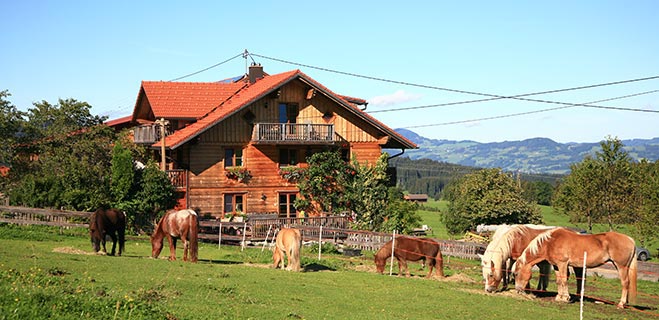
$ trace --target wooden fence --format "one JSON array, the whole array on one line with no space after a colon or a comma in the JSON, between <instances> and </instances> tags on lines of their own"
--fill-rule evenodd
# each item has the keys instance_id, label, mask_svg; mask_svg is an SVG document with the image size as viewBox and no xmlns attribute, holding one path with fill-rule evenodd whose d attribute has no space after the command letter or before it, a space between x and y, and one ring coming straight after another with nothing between
<instances>
[{"instance_id":1,"label":"wooden fence","mask_svg":"<svg viewBox=\"0 0 659 320\"><path fill-rule=\"evenodd\" d=\"M226 222L218 220L200 220L199 238L205 241L217 243L220 239L224 243L240 244L243 240L247 243L253 243L266 241L271 242L276 230L284 226L297 228L301 230L303 235L303 240L308 242L321 240L350 248L364 250L377 250L385 243L392 239L392 234L349 229L349 222L347 218L339 216L294 218L279 218L271 216L257 218L253 217L246 222ZM25 225L32 224L66 227L88 227L88 219L92 212L84 212L5 206L0 206L0 222ZM485 245L479 243L449 240L435 239L442 245L442 252L446 255L470 259L478 259L477 254L484 252Z\"/></svg>"}]
</instances>

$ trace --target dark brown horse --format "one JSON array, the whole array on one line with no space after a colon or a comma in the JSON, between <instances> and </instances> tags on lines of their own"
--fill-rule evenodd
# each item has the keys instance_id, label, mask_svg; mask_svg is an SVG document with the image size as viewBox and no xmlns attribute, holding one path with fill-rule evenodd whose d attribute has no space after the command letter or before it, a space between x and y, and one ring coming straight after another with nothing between
<instances>
[{"instance_id":1,"label":"dark brown horse","mask_svg":"<svg viewBox=\"0 0 659 320\"><path fill-rule=\"evenodd\" d=\"M126 217L124 213L116 209L99 209L90 216L89 228L92 245L95 252L99 252L102 244L102 252L107 253L106 248L106 236L110 236L113 242L112 249L110 255L115 255L117 240L119 243L119 248L118 255L121 256L125 246L125 239Z\"/></svg>"},{"instance_id":2,"label":"dark brown horse","mask_svg":"<svg viewBox=\"0 0 659 320\"><path fill-rule=\"evenodd\" d=\"M181 239L184 244L184 249L183 260L188 262L188 251L190 254L190 262L197 262L198 248L198 220L196 211L189 209L167 212L160 220L154 232L151 236L152 252L152 257L157 258L161 252L163 245L163 239L167 237L170 249L170 255L169 260L176 260L176 245L177 239Z\"/></svg>"},{"instance_id":3,"label":"dark brown horse","mask_svg":"<svg viewBox=\"0 0 659 320\"><path fill-rule=\"evenodd\" d=\"M428 278L432 275L433 268L436 268L436 274L444 278L443 267L443 257L440 248L440 244L436 241L430 238L416 238L404 236L398 236L395 239L384 244L375 255L374 259L378 273L383 273L387 260L392 254L392 242L394 242L394 256L398 262L399 271L398 276L402 274L403 267L407 276L410 276L407 264L407 261L416 261L423 260L427 262L429 269Z\"/></svg>"}]
</instances>

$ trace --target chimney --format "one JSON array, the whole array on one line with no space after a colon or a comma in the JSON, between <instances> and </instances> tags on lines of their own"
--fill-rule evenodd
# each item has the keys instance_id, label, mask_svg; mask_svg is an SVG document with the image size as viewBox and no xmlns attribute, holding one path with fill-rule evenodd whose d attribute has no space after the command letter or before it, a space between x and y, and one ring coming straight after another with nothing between
<instances>
[{"instance_id":1,"label":"chimney","mask_svg":"<svg viewBox=\"0 0 659 320\"><path fill-rule=\"evenodd\" d=\"M263 77L264 75L263 68L260 64L252 63L249 67L249 83L252 84Z\"/></svg>"}]
</instances>

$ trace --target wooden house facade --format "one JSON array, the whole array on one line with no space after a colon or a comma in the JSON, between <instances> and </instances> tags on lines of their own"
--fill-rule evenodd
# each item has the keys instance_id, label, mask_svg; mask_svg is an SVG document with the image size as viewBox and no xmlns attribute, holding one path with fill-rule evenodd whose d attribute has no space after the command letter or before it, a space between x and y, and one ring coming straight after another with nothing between
<instances>
[{"instance_id":1,"label":"wooden house facade","mask_svg":"<svg viewBox=\"0 0 659 320\"><path fill-rule=\"evenodd\" d=\"M317 152L339 149L346 158L354 157L361 163L375 163L384 149L409 149L417 146L363 111L367 101L336 94L298 70L272 75L265 74L260 65L253 65L244 77L221 82L207 83L175 82L142 82L132 117L134 142L150 147L159 161L164 150L165 167L178 191L179 199L178 206L196 209L200 213L221 217L231 213L268 214L284 217L297 217L293 204L299 193L295 183L285 179L281 173L306 167L306 158Z\"/></svg>"}]
</instances>

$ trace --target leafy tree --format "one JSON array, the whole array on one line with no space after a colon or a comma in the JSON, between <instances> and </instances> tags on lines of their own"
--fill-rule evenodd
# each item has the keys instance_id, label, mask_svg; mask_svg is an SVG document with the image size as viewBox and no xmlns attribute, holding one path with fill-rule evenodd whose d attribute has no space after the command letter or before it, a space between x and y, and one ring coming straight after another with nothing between
<instances>
[{"instance_id":1,"label":"leafy tree","mask_svg":"<svg viewBox=\"0 0 659 320\"><path fill-rule=\"evenodd\" d=\"M388 188L388 196L386 210L386 214L383 225L376 231L391 232L395 230L403 234L410 234L413 230L421 225L421 217L417 214L418 204L404 200L402 190L395 187Z\"/></svg>"},{"instance_id":2,"label":"leafy tree","mask_svg":"<svg viewBox=\"0 0 659 320\"><path fill-rule=\"evenodd\" d=\"M633 221L635 202L633 197L634 189L638 187L632 178L634 167L633 161L624 150L622 143L617 139L609 138L600 143L602 150L597 152L595 158L587 155L582 162L571 165L571 173L563 179L557 190L554 201L554 206L560 211L568 214L573 222L581 222L586 221L591 232L593 223L607 222L612 231L616 223L623 223Z\"/></svg>"},{"instance_id":3,"label":"leafy tree","mask_svg":"<svg viewBox=\"0 0 659 320\"><path fill-rule=\"evenodd\" d=\"M349 198L346 194L347 188L351 183L357 171L344 160L338 152L328 152L316 153L307 159L309 166L304 175L298 182L298 187L304 199L296 202L296 207L307 206L306 210L325 212L330 212L334 214L338 214L350 210L350 205Z\"/></svg>"},{"instance_id":4,"label":"leafy tree","mask_svg":"<svg viewBox=\"0 0 659 320\"><path fill-rule=\"evenodd\" d=\"M130 195L134 193L133 187L135 182L135 174L132 155L129 149L124 148L122 144L119 142L114 145L113 152L111 173L112 175L111 186L111 190L114 202L120 203L129 199Z\"/></svg>"},{"instance_id":5,"label":"leafy tree","mask_svg":"<svg viewBox=\"0 0 659 320\"><path fill-rule=\"evenodd\" d=\"M388 155L385 153L380 156L375 165L360 165L357 161L353 161L352 167L355 171L350 180L350 184L346 186L346 195L349 200L350 209L354 212L355 218L355 225L358 229L377 230L381 228L387 216L387 202L389 197L387 185L388 178L386 172Z\"/></svg>"},{"instance_id":6,"label":"leafy tree","mask_svg":"<svg viewBox=\"0 0 659 320\"><path fill-rule=\"evenodd\" d=\"M515 180L498 169L485 169L466 175L461 179L457 180L447 193L447 200L449 198L448 211L441 217L450 234L459 234L475 228L480 224L487 224L540 223L541 219L539 208L522 198L521 188Z\"/></svg>"}]
</instances>

